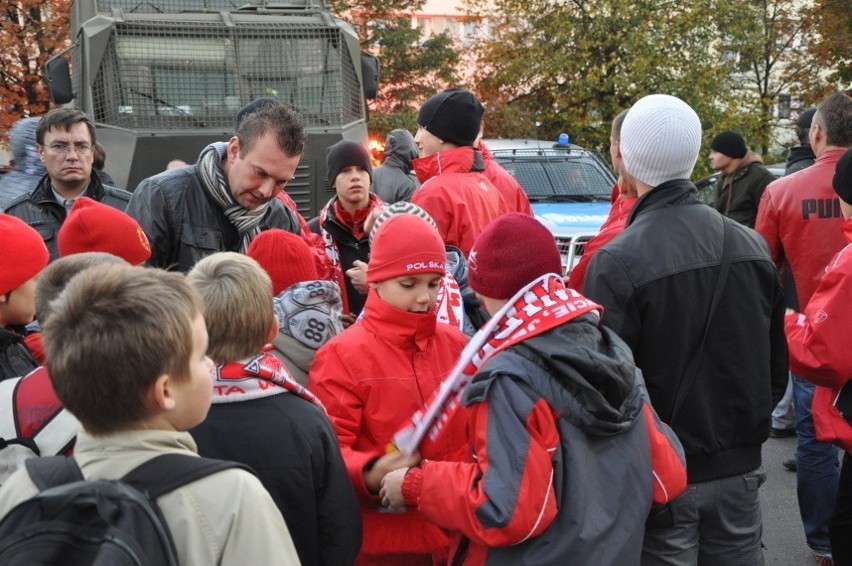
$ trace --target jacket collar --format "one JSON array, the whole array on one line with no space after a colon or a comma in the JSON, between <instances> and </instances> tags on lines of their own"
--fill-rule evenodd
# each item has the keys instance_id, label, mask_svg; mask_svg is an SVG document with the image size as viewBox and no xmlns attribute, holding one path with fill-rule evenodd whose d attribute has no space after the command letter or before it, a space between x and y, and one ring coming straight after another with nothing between
<instances>
[{"instance_id":1,"label":"jacket collar","mask_svg":"<svg viewBox=\"0 0 852 566\"><path fill-rule=\"evenodd\" d=\"M845 237L848 242L852 243L852 218L844 220L841 226L842 231Z\"/></svg>"},{"instance_id":2,"label":"jacket collar","mask_svg":"<svg viewBox=\"0 0 852 566\"><path fill-rule=\"evenodd\" d=\"M677 179L665 182L655 187L637 200L627 220L627 226L633 223L636 217L649 211L675 206L698 204L704 204L694 184L686 179Z\"/></svg>"},{"instance_id":3,"label":"jacket collar","mask_svg":"<svg viewBox=\"0 0 852 566\"><path fill-rule=\"evenodd\" d=\"M52 189L52 183L47 173L41 180L36 188L31 194L29 200L36 204L42 204L46 202L56 203ZM100 179L93 169L90 177L90 181L87 187L79 196L86 196L101 203L105 194L103 185Z\"/></svg>"},{"instance_id":4,"label":"jacket collar","mask_svg":"<svg viewBox=\"0 0 852 566\"><path fill-rule=\"evenodd\" d=\"M470 146L463 146L439 152L429 156L412 160L412 165L419 180L423 183L432 177L447 173L465 173L473 171L480 172L484 170L484 162L480 151Z\"/></svg>"},{"instance_id":5,"label":"jacket collar","mask_svg":"<svg viewBox=\"0 0 852 566\"><path fill-rule=\"evenodd\" d=\"M370 288L364 308L364 315L360 323L372 332L382 337L382 339L393 344L408 347L414 347L421 351L426 349L435 332L437 318L435 309L427 313L413 313L401 310L391 305L382 299L375 290Z\"/></svg>"}]
</instances>

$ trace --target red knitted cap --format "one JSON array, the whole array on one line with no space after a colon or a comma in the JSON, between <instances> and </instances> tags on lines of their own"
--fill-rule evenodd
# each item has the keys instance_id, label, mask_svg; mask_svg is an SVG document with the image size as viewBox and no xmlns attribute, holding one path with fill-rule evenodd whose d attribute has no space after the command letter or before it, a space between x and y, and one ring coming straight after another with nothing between
<instances>
[{"instance_id":1,"label":"red knitted cap","mask_svg":"<svg viewBox=\"0 0 852 566\"><path fill-rule=\"evenodd\" d=\"M428 273L444 274L446 270L446 255L444 243L435 228L422 218L409 214L398 214L387 219L378 230L372 243L367 275L367 282L379 282L401 276Z\"/></svg>"},{"instance_id":2,"label":"red knitted cap","mask_svg":"<svg viewBox=\"0 0 852 566\"><path fill-rule=\"evenodd\" d=\"M49 263L49 253L43 240L39 233L19 218L5 214L0 214L0 295L5 294L17 288L37 275Z\"/></svg>"},{"instance_id":3,"label":"red knitted cap","mask_svg":"<svg viewBox=\"0 0 852 566\"><path fill-rule=\"evenodd\" d=\"M312 250L300 236L280 229L271 229L263 232L254 238L245 254L254 259L264 268L271 278L273 286L273 294L277 296L284 290L296 283L315 280L319 279Z\"/></svg>"},{"instance_id":4,"label":"red knitted cap","mask_svg":"<svg viewBox=\"0 0 852 566\"><path fill-rule=\"evenodd\" d=\"M57 236L57 243L60 256L64 257L70 255L88 252L104 252L122 258L132 265L140 265L151 257L151 247L148 239L138 222L126 213L87 197L77 197Z\"/></svg>"},{"instance_id":5,"label":"red knitted cap","mask_svg":"<svg viewBox=\"0 0 852 566\"><path fill-rule=\"evenodd\" d=\"M547 273L561 274L561 257L553 236L544 225L534 218L525 214L514 212L499 217L489 224L475 240L468 257L469 285L473 290L481 295L495 299L510 299L522 288L539 277Z\"/></svg>"}]
</instances>

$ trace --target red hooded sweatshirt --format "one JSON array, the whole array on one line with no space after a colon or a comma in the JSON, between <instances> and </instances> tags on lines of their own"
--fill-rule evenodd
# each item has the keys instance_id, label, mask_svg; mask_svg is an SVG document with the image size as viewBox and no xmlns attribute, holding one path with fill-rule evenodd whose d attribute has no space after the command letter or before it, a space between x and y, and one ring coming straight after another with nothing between
<instances>
[{"instance_id":1,"label":"red hooded sweatshirt","mask_svg":"<svg viewBox=\"0 0 852 566\"><path fill-rule=\"evenodd\" d=\"M452 370L468 339L460 330L445 324L437 324L435 310L425 314L402 311L382 300L374 290L370 290L361 320L330 341L318 351L309 373L309 388L324 404L335 428L350 477L361 502L364 538L359 559L375 563L381 561L382 555L411 553L424 555L425 559L447 555L450 540L440 528L429 523L413 508L400 513L389 513L381 507L378 495L370 494L363 479L363 469L371 462L384 454L394 434L406 424L414 412L422 407ZM464 417L450 421L435 453L422 453L423 458L458 460L466 449Z\"/></svg>"}]
</instances>

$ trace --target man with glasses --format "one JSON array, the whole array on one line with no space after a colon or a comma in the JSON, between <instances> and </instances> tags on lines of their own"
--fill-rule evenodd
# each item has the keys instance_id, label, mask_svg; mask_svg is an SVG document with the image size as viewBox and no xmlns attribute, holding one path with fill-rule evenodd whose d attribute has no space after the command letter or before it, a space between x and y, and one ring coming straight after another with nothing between
<instances>
[{"instance_id":1,"label":"man with glasses","mask_svg":"<svg viewBox=\"0 0 852 566\"><path fill-rule=\"evenodd\" d=\"M4 212L23 220L39 232L48 248L51 261L59 257L56 236L76 198L83 195L124 212L130 198L129 192L103 184L92 168L95 139L95 128L90 119L81 111L70 108L59 108L51 111L40 120L36 132L36 149L41 160L44 164L47 172L34 190L11 201Z\"/></svg>"},{"instance_id":2,"label":"man with glasses","mask_svg":"<svg viewBox=\"0 0 852 566\"><path fill-rule=\"evenodd\" d=\"M240 121L235 135L227 142L215 142L204 148L195 164L171 169L142 181L134 191L127 213L137 219L151 242L152 254L148 264L154 266L188 272L200 259L220 251L245 252L254 237L262 231L275 228L299 234L300 226L295 213L284 206L277 196L293 178L305 147L306 136L301 118L289 105L277 102L260 107L247 115Z\"/></svg>"}]
</instances>

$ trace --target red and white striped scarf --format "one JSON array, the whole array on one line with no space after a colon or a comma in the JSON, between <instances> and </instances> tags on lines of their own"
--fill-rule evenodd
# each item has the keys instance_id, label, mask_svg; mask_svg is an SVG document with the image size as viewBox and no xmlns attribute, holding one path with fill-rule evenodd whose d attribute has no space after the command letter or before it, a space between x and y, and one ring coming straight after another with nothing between
<instances>
[{"instance_id":1,"label":"red and white striped scarf","mask_svg":"<svg viewBox=\"0 0 852 566\"><path fill-rule=\"evenodd\" d=\"M280 394L282 388L325 409L323 405L315 395L292 378L282 361L267 351L273 346L267 345L262 353L247 360L217 365L214 371L213 403L238 402Z\"/></svg>"},{"instance_id":2,"label":"red and white striped scarf","mask_svg":"<svg viewBox=\"0 0 852 566\"><path fill-rule=\"evenodd\" d=\"M319 217L319 224L321 235L325 245L325 251L332 265L333 271L333 281L337 283L340 290L342 300L345 313L351 312L346 285L345 276L343 271L339 253L338 244L326 229L324 224L331 219L330 215L335 208L334 204L338 201L338 197L334 196L326 203L320 212ZM383 206L384 202L376 195L371 192L369 208L371 210L378 206Z\"/></svg>"},{"instance_id":3,"label":"red and white striped scarf","mask_svg":"<svg viewBox=\"0 0 852 566\"><path fill-rule=\"evenodd\" d=\"M443 382L430 403L412 415L409 424L394 436L393 443L400 452L410 455L417 451L423 442L434 441L439 435L444 425L460 404L464 389L485 362L498 353L522 341L543 333L582 315L594 311L600 314L603 308L566 286L559 275L552 273L538 278L516 293L471 339L453 370Z\"/></svg>"}]
</instances>

